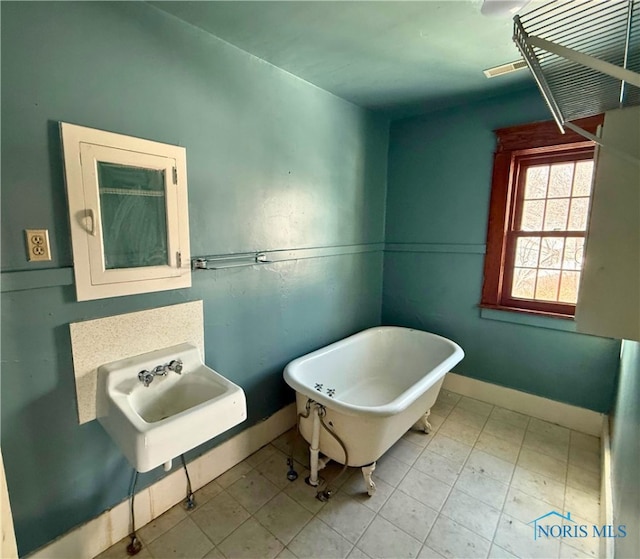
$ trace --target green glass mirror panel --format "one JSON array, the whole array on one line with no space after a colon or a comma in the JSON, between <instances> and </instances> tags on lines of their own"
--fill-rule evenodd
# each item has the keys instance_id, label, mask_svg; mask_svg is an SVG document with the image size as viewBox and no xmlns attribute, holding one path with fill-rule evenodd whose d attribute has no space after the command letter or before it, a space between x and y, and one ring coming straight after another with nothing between
<instances>
[{"instance_id":1,"label":"green glass mirror panel","mask_svg":"<svg viewBox=\"0 0 640 559\"><path fill-rule=\"evenodd\" d=\"M105 269L114 269L164 265L169 265L167 239L165 187L165 171L161 169L150 169L98 161L97 169L101 211L101 220L104 251Z\"/></svg>"}]
</instances>

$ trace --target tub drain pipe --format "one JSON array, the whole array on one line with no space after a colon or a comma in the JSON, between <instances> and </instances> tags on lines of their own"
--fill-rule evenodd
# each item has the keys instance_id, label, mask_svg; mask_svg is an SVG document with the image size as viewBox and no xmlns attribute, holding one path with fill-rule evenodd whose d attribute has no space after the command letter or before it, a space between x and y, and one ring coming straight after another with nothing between
<instances>
[{"instance_id":1,"label":"tub drain pipe","mask_svg":"<svg viewBox=\"0 0 640 559\"><path fill-rule=\"evenodd\" d=\"M318 475L318 471L324 468L331 459L327 457L320 457L320 451L319 447L320 437L320 429L323 428L338 442L344 453L345 458L343 467L333 481L334 483L346 471L349 458L347 449L343 442L324 421L326 414L326 409L323 405L308 399L306 409L306 414L299 414L300 417L308 418L311 413L313 414L312 435L310 449L310 475L305 481L310 485L316 487L321 483ZM325 480L325 490L319 489L316 496L319 500L324 501L328 500L332 493ZM313 404L313 410L310 409Z\"/></svg>"},{"instance_id":2,"label":"tub drain pipe","mask_svg":"<svg viewBox=\"0 0 640 559\"><path fill-rule=\"evenodd\" d=\"M309 448L310 456L310 475L304 480L309 486L317 487L320 483L320 479L318 474L319 470L325 468L330 461L330 458L320 456L319 442L320 442L320 430L322 419L326 414L326 408L322 405L310 399L307 402L305 414L299 414L299 417L307 418L312 414L312 434L311 443Z\"/></svg>"},{"instance_id":3,"label":"tub drain pipe","mask_svg":"<svg viewBox=\"0 0 640 559\"><path fill-rule=\"evenodd\" d=\"M327 465L325 460L321 467L320 462L319 451L320 429L320 413L326 413L324 407L317 403L314 403L312 414L312 438L310 448L310 475L307 480L307 483L312 486L316 487L319 485L318 470Z\"/></svg>"}]
</instances>

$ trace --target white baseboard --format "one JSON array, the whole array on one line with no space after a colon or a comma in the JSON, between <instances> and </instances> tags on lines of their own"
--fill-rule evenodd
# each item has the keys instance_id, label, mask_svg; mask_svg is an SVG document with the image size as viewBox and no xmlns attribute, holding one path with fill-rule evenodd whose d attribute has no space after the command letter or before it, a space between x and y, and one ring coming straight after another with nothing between
<instances>
[{"instance_id":1,"label":"white baseboard","mask_svg":"<svg viewBox=\"0 0 640 559\"><path fill-rule=\"evenodd\" d=\"M602 433L603 421L606 417L604 414L508 388L453 373L447 373L443 385L444 389L534 417L578 431L600 437Z\"/></svg>"},{"instance_id":2,"label":"white baseboard","mask_svg":"<svg viewBox=\"0 0 640 559\"><path fill-rule=\"evenodd\" d=\"M610 431L608 417L603 423L601 435L601 467L600 516L600 521L602 525L606 525L613 526L613 498L612 483L611 460ZM614 555L614 539L610 538L601 538L601 542L600 557L607 559L613 559Z\"/></svg>"},{"instance_id":3,"label":"white baseboard","mask_svg":"<svg viewBox=\"0 0 640 559\"><path fill-rule=\"evenodd\" d=\"M199 457L188 464L189 472L193 490L199 489L270 442L295 425L296 417L295 404L290 404L263 421L245 430ZM130 533L130 503L126 500L95 518L63 535L30 555L28 559L91 559L122 539ZM185 498L185 482L183 470L180 468L135 495L135 505L136 529L151 521Z\"/></svg>"}]
</instances>

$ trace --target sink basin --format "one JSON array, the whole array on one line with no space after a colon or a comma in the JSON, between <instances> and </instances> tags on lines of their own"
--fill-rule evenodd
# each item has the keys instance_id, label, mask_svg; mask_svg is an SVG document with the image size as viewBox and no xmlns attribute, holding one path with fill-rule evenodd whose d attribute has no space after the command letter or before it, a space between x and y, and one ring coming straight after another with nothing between
<instances>
[{"instance_id":1,"label":"sink basin","mask_svg":"<svg viewBox=\"0 0 640 559\"><path fill-rule=\"evenodd\" d=\"M233 427L246 419L246 398L242 389L203 363L198 348L191 344L186 343L103 365L98 368L97 409L99 421L134 467L140 472L146 472L162 464L169 464L172 459ZM182 372L167 370L165 376L155 376L147 387L137 376L142 371L152 371L157 365L165 365L175 360L182 361Z\"/></svg>"}]
</instances>

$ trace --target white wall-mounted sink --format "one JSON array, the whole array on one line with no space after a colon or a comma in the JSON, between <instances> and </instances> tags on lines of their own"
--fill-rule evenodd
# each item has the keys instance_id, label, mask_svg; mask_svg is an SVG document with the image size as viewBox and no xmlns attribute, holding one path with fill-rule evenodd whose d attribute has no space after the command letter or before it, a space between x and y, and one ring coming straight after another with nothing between
<instances>
[{"instance_id":1,"label":"white wall-mounted sink","mask_svg":"<svg viewBox=\"0 0 640 559\"><path fill-rule=\"evenodd\" d=\"M172 459L220 434L245 420L247 416L245 394L241 388L204 364L198 347L186 343L103 365L98 370L97 408L99 421L134 467L140 472L146 472L162 464L170 463ZM167 369L165 376L155 375L147 387L139 378L139 373L179 360L183 363L181 373Z\"/></svg>"}]
</instances>

